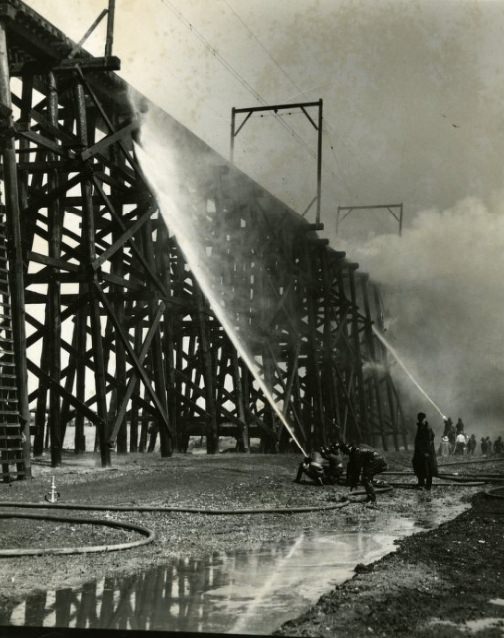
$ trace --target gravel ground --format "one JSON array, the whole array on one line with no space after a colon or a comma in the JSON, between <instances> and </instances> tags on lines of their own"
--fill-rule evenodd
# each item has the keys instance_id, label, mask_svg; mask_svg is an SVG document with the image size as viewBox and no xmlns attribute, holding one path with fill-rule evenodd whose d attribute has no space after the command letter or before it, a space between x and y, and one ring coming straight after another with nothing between
<instances>
[{"instance_id":1,"label":"gravel ground","mask_svg":"<svg viewBox=\"0 0 504 638\"><path fill-rule=\"evenodd\" d=\"M349 492L346 487L320 487L292 483L300 457L296 455L177 455L169 459L140 454L113 458L114 468L100 469L93 455L65 456L63 466L54 470L44 463L34 465L32 480L0 485L0 501L43 502L53 475L63 504L166 505L219 508L327 505ZM119 552L79 555L0 558L0 616L8 619L11 608L28 594L40 589L49 590L65 587L75 587L87 581L105 576L132 573L164 562L168 556L205 556L210 551L253 548L266 541L296 538L300 529L330 529L336 518L347 526L358 526L365 520L373 520L379 530L381 516L410 514L421 495L411 490L395 490L392 494L380 495L377 509L355 504L340 510L309 514L220 516L174 513L104 512L79 514L136 523L154 529L157 538L152 544ZM395 600L402 586L415 600L431 596L421 590L427 582L437 600L446 587L453 591L452 572L445 573L436 561L447 557L455 560L456 553L448 549L468 531L476 535L474 562L479 565L481 551L502 557L502 521L495 515L496 523L487 523L475 511L463 515L476 523L454 521L453 544L449 526L402 542L398 553L384 559L371 572L363 573L325 597L302 619L289 624L283 634L360 636L374 632L383 635L461 635L457 633L439 633L439 626L433 634L388 633L390 618L371 612L374 595L381 600ZM58 524L17 519L0 522L0 547L28 547L36 544L75 545L122 542L138 538L137 534L91 525ZM475 488L444 488L434 490L432 499L421 506L439 513L451 502L470 498ZM389 455L389 466L399 469L408 465L410 453ZM494 576L490 581L494 597L504 597L504 588ZM431 559L424 549L436 546L438 537L440 546L447 548ZM461 579L467 581L474 565L461 562ZM408 598L403 616L408 617L417 609ZM389 564L392 570L389 575L375 576ZM358 613L359 605L368 610L368 617ZM425 610L419 606L419 618L426 618ZM355 614L367 620L359 625L355 619ZM453 627L440 626L442 631L454 631ZM490 531L482 537L484 523ZM68 516L79 516L78 512L68 511ZM400 622L393 630L402 631ZM370 590L366 591L365 582L370 582ZM383 586L377 587L376 577Z\"/></svg>"}]
</instances>

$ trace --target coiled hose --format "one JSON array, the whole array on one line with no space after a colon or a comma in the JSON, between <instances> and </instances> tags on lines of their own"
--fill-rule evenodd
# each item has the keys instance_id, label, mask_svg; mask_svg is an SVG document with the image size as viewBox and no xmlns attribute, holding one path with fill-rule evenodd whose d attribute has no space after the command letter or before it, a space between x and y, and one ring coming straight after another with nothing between
<instances>
[{"instance_id":1,"label":"coiled hose","mask_svg":"<svg viewBox=\"0 0 504 638\"><path fill-rule=\"evenodd\" d=\"M306 507L241 509L211 509L188 507L162 506L138 506L63 504L59 503L54 504L8 501L0 501L0 506L5 507L28 509L45 509L89 511L144 512L187 513L213 515L236 515L270 513L289 514L335 510L340 509L350 504L353 500L349 499L331 505ZM0 519L10 519L17 518L43 520L76 524L85 524L100 525L132 531L137 531L145 537L139 540L126 543L108 545L40 548L0 549L0 558L4 557L64 554L76 554L96 552L106 552L127 549L147 544L153 541L155 537L154 531L146 527L135 524L104 519L66 517L47 514L35 514L12 512L0 512ZM366 492L356 492L354 496L358 496Z\"/></svg>"},{"instance_id":2,"label":"coiled hose","mask_svg":"<svg viewBox=\"0 0 504 638\"><path fill-rule=\"evenodd\" d=\"M39 514L8 512L0 512L0 519L11 519L16 518L40 520L78 524L86 524L99 525L131 531L137 531L145 537L142 539L125 543L90 546L57 547L47 548L36 548L4 549L0 550L0 557L64 554L79 554L97 552L107 552L133 548L150 543L155 539L155 532L148 528L136 524L103 519L87 518L79 518L59 516L54 516L46 514Z\"/></svg>"}]
</instances>

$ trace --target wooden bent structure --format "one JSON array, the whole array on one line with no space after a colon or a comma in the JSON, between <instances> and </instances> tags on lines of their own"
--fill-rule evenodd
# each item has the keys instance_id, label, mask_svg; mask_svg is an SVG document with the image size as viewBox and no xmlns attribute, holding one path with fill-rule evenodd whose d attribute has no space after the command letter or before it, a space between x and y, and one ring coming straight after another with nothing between
<instances>
[{"instance_id":1,"label":"wooden bent structure","mask_svg":"<svg viewBox=\"0 0 504 638\"><path fill-rule=\"evenodd\" d=\"M19 0L0 0L0 113L3 201L0 231L0 458L4 481L30 475L30 457L49 447L53 466L60 464L65 430L73 427L75 452L85 451L84 424L94 424L102 465L109 465L113 447L119 452L152 450L158 441L163 457L186 447L189 435L206 435L207 452L216 452L220 434L235 435L240 449L248 449L250 436L260 437L264 450L288 449L289 442L267 402L208 305L162 217L138 167L132 143L139 126L128 97L133 90L114 73L121 65L116 57L94 58ZM229 287L245 286L251 320L258 322L262 338L253 345L253 352L275 397L306 450L339 436L385 446L406 445L406 434L399 401L381 344L372 336L372 320L380 324L381 308L378 290L358 268L316 235L321 226L309 223L226 161L165 113L177 143L201 158L197 194L218 231L223 218L242 241L239 264L233 261L233 245L228 245Z\"/></svg>"}]
</instances>

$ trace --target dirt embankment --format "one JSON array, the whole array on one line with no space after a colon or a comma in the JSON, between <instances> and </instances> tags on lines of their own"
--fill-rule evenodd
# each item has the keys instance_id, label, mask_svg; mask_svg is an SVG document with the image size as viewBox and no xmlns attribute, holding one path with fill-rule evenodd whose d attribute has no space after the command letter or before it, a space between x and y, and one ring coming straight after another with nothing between
<instances>
[{"instance_id":1,"label":"dirt embankment","mask_svg":"<svg viewBox=\"0 0 504 638\"><path fill-rule=\"evenodd\" d=\"M489 598L504 597L502 582L502 512L479 500L476 508L451 524L402 542L400 550L327 595L302 618L285 626L283 634L360 636L365 635L458 635L450 625L433 626L430 633L418 633L433 616L457 622L478 616L482 604L487 615ZM149 454L115 458L113 469L97 469L95 457L67 457L63 466L55 470L45 465L34 466L34 479L0 486L0 500L43 502L54 474L61 503L132 505L171 505L212 508L324 506L349 491L344 487L319 487L292 483L300 456L222 454L214 456L182 455L165 460ZM7 622L12 607L33 591L73 587L102 576L125 574L163 563L169 556L203 556L212 551L255 548L264 542L295 538L301 530L332 529L337 521L356 528L364 521L372 520L379 530L380 517L408 515L418 506L420 495L407 489L380 497L377 510L354 504L341 510L304 514L271 514L231 516L149 512L96 512L96 518L108 518L140 524L156 531L155 543L121 552L64 556L43 556L0 559L0 624ZM56 524L18 519L0 522L0 547L95 544L124 542L133 538L134 534L88 525ZM426 505L435 514L452 501L471 494L468 489L448 488L436 490ZM399 470L410 456L392 455L388 461ZM64 513L78 518L78 511ZM504 608L495 607L495 615Z\"/></svg>"},{"instance_id":2,"label":"dirt embankment","mask_svg":"<svg viewBox=\"0 0 504 638\"><path fill-rule=\"evenodd\" d=\"M473 500L473 507L455 519L433 530L400 540L398 551L369 566L357 568L355 576L323 597L301 617L285 624L277 634L288 636L339 636L347 638L361 638L365 636L440 638L475 635L479 638L495 638L504 636L504 500L492 500L478 493Z\"/></svg>"}]
</instances>

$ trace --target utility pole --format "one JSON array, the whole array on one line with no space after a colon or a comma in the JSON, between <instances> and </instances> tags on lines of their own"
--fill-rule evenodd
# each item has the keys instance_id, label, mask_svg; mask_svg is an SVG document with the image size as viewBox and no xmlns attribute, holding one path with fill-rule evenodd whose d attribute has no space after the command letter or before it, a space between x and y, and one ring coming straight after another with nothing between
<instances>
[{"instance_id":1,"label":"utility pole","mask_svg":"<svg viewBox=\"0 0 504 638\"><path fill-rule=\"evenodd\" d=\"M259 107L237 108L233 107L231 111L230 161L232 164L234 161L234 151L235 139L239 133L253 114L272 111L276 114L280 111L286 110L290 111L300 109L317 132L316 182L317 186L316 194L302 214L303 218L316 203L316 223L320 223L321 213L322 179L322 139L323 117L323 99L314 102L309 102L286 104L278 104ZM316 121L307 110L310 108L318 108L318 117ZM245 117L237 127L236 116L242 113Z\"/></svg>"}]
</instances>

